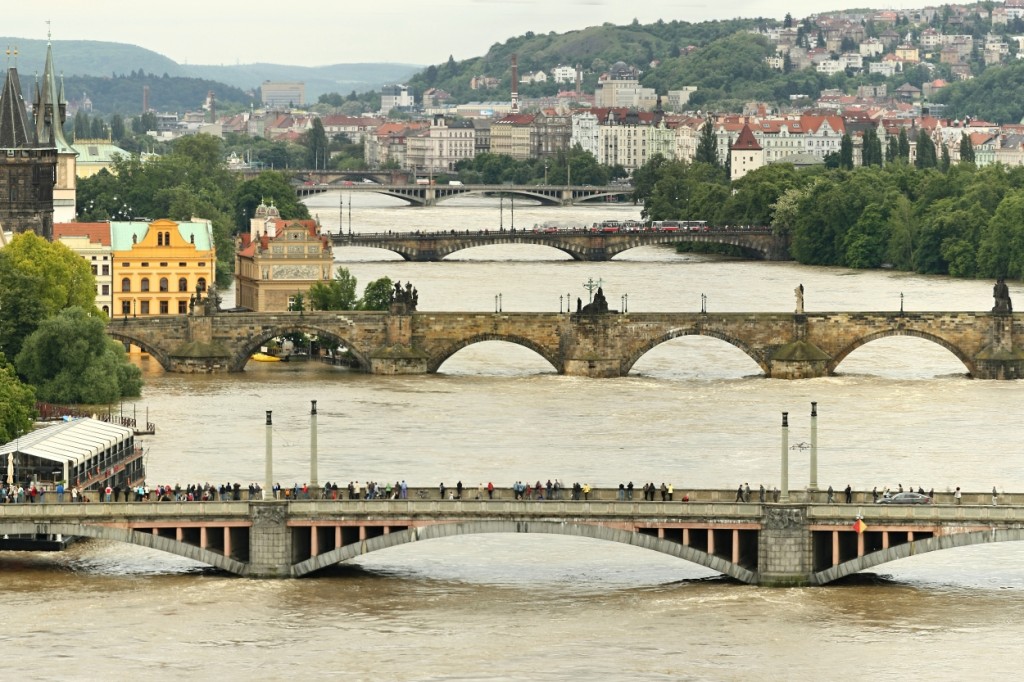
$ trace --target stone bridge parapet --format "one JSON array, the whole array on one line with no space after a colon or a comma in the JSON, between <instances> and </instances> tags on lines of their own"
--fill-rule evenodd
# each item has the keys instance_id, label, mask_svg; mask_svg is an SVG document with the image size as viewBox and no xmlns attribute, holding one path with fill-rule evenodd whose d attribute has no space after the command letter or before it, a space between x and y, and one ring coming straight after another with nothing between
<instances>
[{"instance_id":1,"label":"stone bridge parapet","mask_svg":"<svg viewBox=\"0 0 1024 682\"><path fill-rule=\"evenodd\" d=\"M566 313L398 312L327 311L274 313L223 313L207 316L174 316L112 319L107 328L113 338L140 346L170 372L242 371L251 355L272 338L299 332L319 337L324 347L343 346L364 371L380 374L437 372L450 356L473 343L496 340L513 343L533 350L561 374L596 377L625 376L645 353L670 339L692 335L713 337L729 343L750 357L767 377L787 379L818 377L833 374L850 353L870 341L890 336L915 336L942 346L960 360L972 377L986 379L1024 379L1024 347L1015 341L1024 332L1022 315L979 312L657 313L589 314Z\"/></svg>"}]
</instances>

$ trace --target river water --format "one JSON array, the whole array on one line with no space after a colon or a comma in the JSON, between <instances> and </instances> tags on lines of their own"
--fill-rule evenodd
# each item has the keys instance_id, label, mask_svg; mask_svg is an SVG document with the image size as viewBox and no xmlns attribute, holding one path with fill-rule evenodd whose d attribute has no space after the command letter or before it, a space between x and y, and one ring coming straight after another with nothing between
<instances>
[{"instance_id":1,"label":"river water","mask_svg":"<svg viewBox=\"0 0 1024 682\"><path fill-rule=\"evenodd\" d=\"M1016 673L1024 630L1024 546L1006 543L932 553L876 568L874 573L831 588L767 589L733 584L702 568L635 548L573 538L493 535L429 541L372 554L325 575L298 581L248 581L218 574L186 560L129 546L89 541L60 554L0 555L0 590L8 616L0 633L0 651L25 679L60 679L152 674L270 678L317 675L358 680L542 679L767 680L933 674L974 680ZM819 483L867 489L877 485L1024 491L1019 420L1024 383L972 381L952 353L921 339L902 337L873 341L851 354L834 377L794 382L767 380L742 352L717 339L685 337L664 344L644 356L627 378L596 380L558 376L542 358L511 343L487 342L463 349L431 376L374 377L309 363L250 364L243 375L171 376L142 359L146 385L140 401L122 407L158 423L158 435L146 439L150 483L251 481L263 476L264 409L274 410L275 476L284 484L309 480L309 400L318 400L320 480L406 480L415 485L560 480L596 485L672 481L676 489L779 483L780 412L790 412L790 444L808 442L810 401L819 403ZM559 296L587 298L584 282L601 280L610 304L635 312L699 310L702 292L711 311L785 311L794 308L794 286L803 283L807 310L899 310L946 310L986 310L992 306L991 283L682 255L665 248L637 248L607 263L577 263L545 247L493 246L456 253L445 263L406 263L386 252L351 248L335 252L363 285L381 275L415 283L423 310L493 310L498 293L504 311L559 310ZM355 194L350 202L352 231L511 228L510 202L465 198L430 208L408 208L377 195ZM515 227L638 217L632 205L544 209L515 202ZM339 229L338 192L307 200L327 230ZM807 450L792 451L790 482L800 488L808 482ZM343 229L349 230L348 195L344 195Z\"/></svg>"}]
</instances>

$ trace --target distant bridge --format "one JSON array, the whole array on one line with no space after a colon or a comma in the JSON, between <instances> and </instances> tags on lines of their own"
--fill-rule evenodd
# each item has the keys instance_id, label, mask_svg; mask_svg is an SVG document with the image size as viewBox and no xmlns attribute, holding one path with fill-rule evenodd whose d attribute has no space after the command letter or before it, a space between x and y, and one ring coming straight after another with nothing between
<instances>
[{"instance_id":1,"label":"distant bridge","mask_svg":"<svg viewBox=\"0 0 1024 682\"><path fill-rule=\"evenodd\" d=\"M472 247L502 244L528 244L549 246L565 253L579 261L606 261L627 250L641 246L658 245L672 245L682 242L714 243L734 246L750 257L765 260L789 260L788 236L773 234L771 228L756 228L744 229L715 229L699 231L664 231L651 228L610 232L603 232L598 229L514 229L410 233L337 233L330 235L336 247L356 246L385 249L398 254L408 261L440 261L452 253Z\"/></svg>"},{"instance_id":2,"label":"distant bridge","mask_svg":"<svg viewBox=\"0 0 1024 682\"><path fill-rule=\"evenodd\" d=\"M1024 348L1014 340L1024 337L1024 313L956 312L662 313L585 314L567 313L407 312L397 303L390 312L344 311L237 313L113 318L108 324L107 333L117 340L138 346L170 372L238 372L268 340L300 332L345 345L363 370L377 374L432 373L460 349L482 341L501 340L523 346L539 354L560 374L594 377L624 377L644 354L666 341L691 334L721 339L747 354L769 378L798 379L831 375L848 355L867 342L890 336L913 336L933 342L954 354L975 379L1024 379Z\"/></svg>"},{"instance_id":3,"label":"distant bridge","mask_svg":"<svg viewBox=\"0 0 1024 682\"><path fill-rule=\"evenodd\" d=\"M850 574L913 555L977 544L1024 540L1024 505L935 505L812 504L805 502L756 503L728 502L728 491L697 491L690 502L591 500L363 500L37 504L0 505L0 534L39 536L79 536L128 543L178 555L245 577L297 578L369 553L412 542L472 534L521 533L572 536L625 544L673 556L708 568L744 583L772 586L825 585ZM855 532L852 524L858 516L868 525L865 532Z\"/></svg>"},{"instance_id":4,"label":"distant bridge","mask_svg":"<svg viewBox=\"0 0 1024 682\"><path fill-rule=\"evenodd\" d=\"M301 197L341 189L347 192L373 192L401 199L415 206L432 206L451 197L473 194L489 196L501 196L532 200L547 206L565 206L588 202L631 199L633 191L629 185L593 186L512 185L454 185L384 184L340 180L333 183L296 185L296 192Z\"/></svg>"}]
</instances>

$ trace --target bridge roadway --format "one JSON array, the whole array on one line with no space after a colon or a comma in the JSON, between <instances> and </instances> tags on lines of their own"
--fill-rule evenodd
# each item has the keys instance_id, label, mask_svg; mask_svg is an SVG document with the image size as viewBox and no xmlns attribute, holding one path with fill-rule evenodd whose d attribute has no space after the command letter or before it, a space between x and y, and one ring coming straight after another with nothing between
<instances>
[{"instance_id":1,"label":"bridge roadway","mask_svg":"<svg viewBox=\"0 0 1024 682\"><path fill-rule=\"evenodd\" d=\"M488 184L471 185L389 184L354 182L338 178L332 182L295 185L296 193L301 197L340 189L349 192L372 192L395 197L415 206L433 206L448 198L471 194L512 197L531 200L546 206L568 206L586 202L631 199L634 189L628 185L595 186L583 185L522 185Z\"/></svg>"},{"instance_id":2,"label":"bridge roadway","mask_svg":"<svg viewBox=\"0 0 1024 682\"><path fill-rule=\"evenodd\" d=\"M908 506L810 503L799 501L774 503L707 501L711 498L730 499L731 491L695 491L690 502L592 500L588 501L442 500L335 500L54 504L0 504L0 534L87 537L133 544L182 556L243 577L298 578L361 555L412 542L482 533L535 533L580 537L632 545L699 564L744 583L770 586L821 585L881 564L919 554L977 544L1024 540L1024 495L1001 496L1019 501L1013 505L947 504ZM867 525L865 532L856 532L852 525L859 515ZM966 500L987 498L968 494Z\"/></svg>"},{"instance_id":3,"label":"bridge roadway","mask_svg":"<svg viewBox=\"0 0 1024 682\"><path fill-rule=\"evenodd\" d=\"M184 373L241 372L253 353L272 339L296 332L316 336L329 348L328 342L346 347L362 370L377 374L435 373L449 357L471 344L494 340L510 342L537 352L560 374L593 377L624 377L644 354L668 340L690 335L710 336L729 343L750 357L768 378L799 379L832 375L849 354L866 343L888 336L914 336L936 343L957 356L972 377L982 379L1024 379L1024 345L1014 341L1024 337L1024 313L959 312L666 313L581 314L555 313L409 312L399 303L388 312L342 311L262 313L231 313L115 318L108 323L107 335L145 350L167 371Z\"/></svg>"},{"instance_id":4,"label":"bridge roadway","mask_svg":"<svg viewBox=\"0 0 1024 682\"><path fill-rule=\"evenodd\" d=\"M683 242L724 244L734 246L753 258L765 260L789 260L788 237L784 235L773 235L771 228L758 228L744 229L714 229L702 231L668 231L650 228L605 232L595 229L522 229L400 233L365 233L355 234L335 233L330 236L335 247L355 246L385 249L401 255L407 261L440 261L452 253L472 247L504 244L527 244L548 246L560 250L578 261L606 261L627 250L641 246L658 245L672 245Z\"/></svg>"}]
</instances>

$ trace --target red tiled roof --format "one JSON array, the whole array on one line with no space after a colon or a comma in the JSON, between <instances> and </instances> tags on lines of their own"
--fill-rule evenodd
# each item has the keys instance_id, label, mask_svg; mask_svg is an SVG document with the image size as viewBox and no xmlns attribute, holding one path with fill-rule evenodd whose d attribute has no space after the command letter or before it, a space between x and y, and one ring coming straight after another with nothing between
<instances>
[{"instance_id":1,"label":"red tiled roof","mask_svg":"<svg viewBox=\"0 0 1024 682\"><path fill-rule=\"evenodd\" d=\"M107 222L96 222L94 223L55 223L53 226L53 238L56 240L66 236L85 236L89 238L90 243L97 243L106 246L111 246L110 229L110 224Z\"/></svg>"},{"instance_id":2,"label":"red tiled roof","mask_svg":"<svg viewBox=\"0 0 1024 682\"><path fill-rule=\"evenodd\" d=\"M761 145L757 142L748 124L744 124L738 138L733 144L731 150L742 150L759 151L763 149Z\"/></svg>"}]
</instances>

